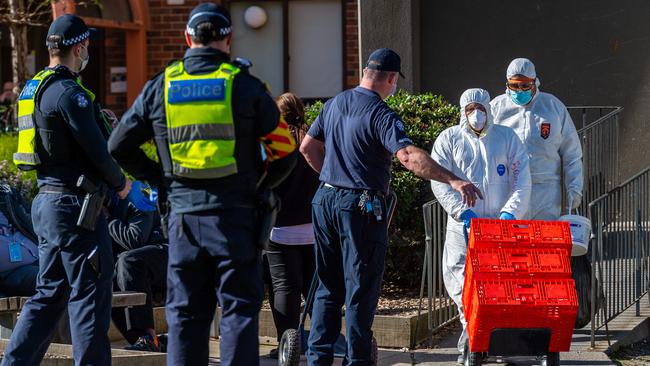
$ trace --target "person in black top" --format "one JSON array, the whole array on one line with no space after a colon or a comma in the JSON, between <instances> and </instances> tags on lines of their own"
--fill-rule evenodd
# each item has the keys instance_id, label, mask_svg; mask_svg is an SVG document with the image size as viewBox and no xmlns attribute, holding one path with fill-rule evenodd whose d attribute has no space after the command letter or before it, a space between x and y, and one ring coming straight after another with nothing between
<instances>
[{"instance_id":1,"label":"person in black top","mask_svg":"<svg viewBox=\"0 0 650 366\"><path fill-rule=\"evenodd\" d=\"M278 108L261 81L249 74L244 63L232 64L229 55L232 36L231 20L227 9L212 3L202 3L193 9L189 17L185 34L189 48L183 59L173 63L162 73L150 80L110 137L109 150L123 168L136 177L167 192L171 211L169 215L169 251L166 317L169 326L167 363L171 365L204 365L208 363L208 346L209 328L215 313L217 297L223 311L221 319L220 365L259 365L258 320L263 292L260 261L259 204L258 186L272 187L288 173L297 155L295 144L289 136L285 145L273 142L281 124ZM160 164L146 156L139 146L153 138L156 144ZM265 163L262 158L260 142L270 149ZM217 154L223 159L212 160Z\"/></svg>"},{"instance_id":2,"label":"person in black top","mask_svg":"<svg viewBox=\"0 0 650 366\"><path fill-rule=\"evenodd\" d=\"M273 291L272 312L279 342L285 330L297 328L300 314L301 294L306 297L315 268L314 245L314 236L311 215L311 201L319 185L318 175L307 163L301 155L289 176L275 190L281 201L281 208L270 237L270 243L266 253L268 260ZM304 118L304 106L299 97L291 93L285 93L278 97L276 102L295 139L299 143L308 131ZM273 350L270 357L277 357L277 350Z\"/></svg>"},{"instance_id":3,"label":"person in black top","mask_svg":"<svg viewBox=\"0 0 650 366\"><path fill-rule=\"evenodd\" d=\"M115 271L115 286L118 291L142 292L147 294L145 305L128 308L114 308L112 312L112 320L120 332L130 344L124 349L131 350L157 352L164 352L165 348L164 342L160 342L155 331L153 311L153 295L162 292L166 289L166 281L168 254L168 246L161 233L159 217L155 211L155 204L149 209L140 209L127 200L118 200L111 210L109 218L109 233L113 242L113 249L116 254Z\"/></svg>"},{"instance_id":4,"label":"person in black top","mask_svg":"<svg viewBox=\"0 0 650 366\"><path fill-rule=\"evenodd\" d=\"M36 78L27 83L19 98L19 116L31 114L32 118L19 119L20 134L34 127L36 136L32 152L18 149L22 154L14 154L14 161L32 162L36 168L39 192L32 204L33 225L39 240L39 274L37 282L37 293L24 305L1 365L38 365L46 352L54 330L67 307L69 315L75 363L82 365L111 365L110 344L107 334L110 322L113 268L111 245L105 216L100 214L93 231L76 226L85 194L75 186L79 176L84 175L96 184L104 183L123 199L127 197L131 184L107 152L106 131L101 130L97 118L97 106L93 103L94 95L80 84L78 73L87 65L89 58L88 50L90 31L80 17L65 15L53 20L46 39L51 63L44 73L50 75L40 83ZM34 100L34 111L23 111L20 101Z\"/></svg>"}]
</instances>

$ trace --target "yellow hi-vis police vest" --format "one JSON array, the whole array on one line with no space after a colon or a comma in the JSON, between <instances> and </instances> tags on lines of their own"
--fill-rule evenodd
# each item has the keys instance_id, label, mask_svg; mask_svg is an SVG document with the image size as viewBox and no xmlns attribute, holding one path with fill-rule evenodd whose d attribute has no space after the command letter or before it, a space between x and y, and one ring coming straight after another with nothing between
<instances>
[{"instance_id":1,"label":"yellow hi-vis police vest","mask_svg":"<svg viewBox=\"0 0 650 366\"><path fill-rule=\"evenodd\" d=\"M35 100L40 88L47 79L56 73L54 70L48 69L40 72L32 79L26 83L18 99L18 129L19 131L17 152L13 154L13 160L15 165L22 170L31 170L36 168L40 163L40 159L36 151L36 137L35 108ZM87 92L93 102L95 98L94 93L84 87L77 78L76 83Z\"/></svg>"},{"instance_id":2,"label":"yellow hi-vis police vest","mask_svg":"<svg viewBox=\"0 0 650 366\"><path fill-rule=\"evenodd\" d=\"M196 179L213 179L228 176L237 173L237 165L234 157L235 141L235 129L232 108L232 93L234 77L241 71L237 67L224 63L215 71L209 74L191 75L186 72L183 66L183 61L168 66L165 72L165 91L164 96L169 148L173 176Z\"/></svg>"}]
</instances>

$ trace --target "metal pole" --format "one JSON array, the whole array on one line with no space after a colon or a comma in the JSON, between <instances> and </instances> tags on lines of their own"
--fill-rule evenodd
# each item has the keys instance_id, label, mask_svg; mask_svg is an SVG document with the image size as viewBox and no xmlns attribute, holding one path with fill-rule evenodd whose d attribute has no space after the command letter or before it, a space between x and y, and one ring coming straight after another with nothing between
<instances>
[{"instance_id":1,"label":"metal pole","mask_svg":"<svg viewBox=\"0 0 650 366\"><path fill-rule=\"evenodd\" d=\"M642 263L641 254L641 212L640 207L638 207L641 198L640 191L640 184L637 184L637 194L635 204L637 207L635 214L636 218L636 233L635 237L636 255L636 292L635 296L636 300L635 302L636 306L636 316L640 316L641 288L641 283L642 279L641 272Z\"/></svg>"},{"instance_id":2,"label":"metal pole","mask_svg":"<svg viewBox=\"0 0 650 366\"><path fill-rule=\"evenodd\" d=\"M591 261L592 264L591 269L591 301L590 314L591 318L590 322L591 326L591 335L590 333L591 348L595 348L595 331L596 327L595 323L596 311L596 304L597 298L596 293L597 289L596 282L596 254L598 246L592 244L591 251L592 256ZM602 240L601 234L602 232L602 220L600 220L600 213L598 209L602 200L591 207L592 212L592 216L596 221L594 224L595 238L596 244Z\"/></svg>"},{"instance_id":3,"label":"metal pole","mask_svg":"<svg viewBox=\"0 0 650 366\"><path fill-rule=\"evenodd\" d=\"M428 247L426 252L427 270L427 282L428 304L428 309L429 315L428 319L429 341L429 347L433 347L433 309L432 311L433 303L433 269L432 252L434 248L433 241L431 239L431 243Z\"/></svg>"}]
</instances>

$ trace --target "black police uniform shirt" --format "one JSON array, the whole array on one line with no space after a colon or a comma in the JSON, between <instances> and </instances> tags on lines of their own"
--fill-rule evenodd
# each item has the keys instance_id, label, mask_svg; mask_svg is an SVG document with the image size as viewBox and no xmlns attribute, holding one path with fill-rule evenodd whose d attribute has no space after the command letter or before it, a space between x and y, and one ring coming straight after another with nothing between
<instances>
[{"instance_id":1,"label":"black police uniform shirt","mask_svg":"<svg viewBox=\"0 0 650 366\"><path fill-rule=\"evenodd\" d=\"M86 175L96 182L102 180L115 191L123 190L126 178L108 152L106 139L97 122L96 108L86 91L76 83L77 75L64 66L59 65L54 68L56 74L47 79L40 89L36 102L35 117L37 128L36 150L42 163L37 169L38 187L46 185L65 187L73 190L80 175Z\"/></svg>"},{"instance_id":2,"label":"black police uniform shirt","mask_svg":"<svg viewBox=\"0 0 650 366\"><path fill-rule=\"evenodd\" d=\"M327 102L308 132L310 136L325 143L325 158L320 177L321 181L337 187L372 190L387 193L391 174L391 157L399 150L413 144L406 134L402 120L381 98L376 92L362 87L357 87L341 93Z\"/></svg>"},{"instance_id":3,"label":"black police uniform shirt","mask_svg":"<svg viewBox=\"0 0 650 366\"><path fill-rule=\"evenodd\" d=\"M173 178L169 184L168 198L175 213L187 213L237 205L255 205L257 200L256 185L263 168L259 142L259 138L273 131L278 125L280 116L276 105L263 83L249 74L245 69L234 77L232 96L232 103L236 142L234 155L237 162L238 173L223 178L206 180ZM126 171L132 174L138 179L148 180L152 185L158 185L164 181L160 164L149 159L138 147L152 138L158 139L157 145L167 146L165 140L167 133L164 99L164 73L161 73L148 82L132 107L127 111L109 139L109 150ZM214 71L224 62L230 62L228 54L213 48L196 48L187 50L183 60L186 71L191 74L205 74Z\"/></svg>"}]
</instances>

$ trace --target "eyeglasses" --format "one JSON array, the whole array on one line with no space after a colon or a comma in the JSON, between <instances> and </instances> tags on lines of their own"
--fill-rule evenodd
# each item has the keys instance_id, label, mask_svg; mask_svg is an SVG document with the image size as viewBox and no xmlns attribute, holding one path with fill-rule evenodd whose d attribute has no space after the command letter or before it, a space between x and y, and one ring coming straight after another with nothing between
<instances>
[{"instance_id":1,"label":"eyeglasses","mask_svg":"<svg viewBox=\"0 0 650 366\"><path fill-rule=\"evenodd\" d=\"M507 83L506 84L507 88L511 90L520 90L527 91L531 89L535 85L534 82L509 82Z\"/></svg>"}]
</instances>

